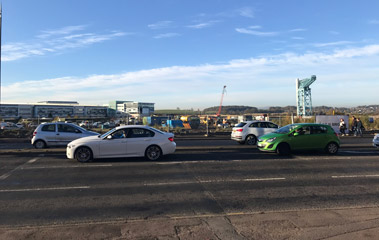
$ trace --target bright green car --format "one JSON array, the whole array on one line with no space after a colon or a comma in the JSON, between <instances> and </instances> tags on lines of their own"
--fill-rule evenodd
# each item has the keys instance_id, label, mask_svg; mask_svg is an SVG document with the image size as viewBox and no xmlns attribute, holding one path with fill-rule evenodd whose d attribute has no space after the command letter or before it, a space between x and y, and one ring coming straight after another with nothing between
<instances>
[{"instance_id":1,"label":"bright green car","mask_svg":"<svg viewBox=\"0 0 379 240\"><path fill-rule=\"evenodd\" d=\"M296 150L324 150L330 154L337 154L340 145L340 141L337 135L329 125L309 123L300 123L298 124L292 124L280 128L274 132L259 137L257 146L259 150L269 152L275 152L281 155L287 155Z\"/></svg>"}]
</instances>

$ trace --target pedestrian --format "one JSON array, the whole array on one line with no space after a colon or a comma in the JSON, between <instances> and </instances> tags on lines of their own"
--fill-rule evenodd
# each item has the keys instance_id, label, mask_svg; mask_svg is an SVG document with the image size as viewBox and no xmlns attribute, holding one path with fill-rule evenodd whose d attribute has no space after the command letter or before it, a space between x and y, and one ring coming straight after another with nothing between
<instances>
[{"instance_id":1,"label":"pedestrian","mask_svg":"<svg viewBox=\"0 0 379 240\"><path fill-rule=\"evenodd\" d=\"M352 116L352 123L351 127L352 125L351 132L355 134L356 133L357 119L354 117L356 116Z\"/></svg>"},{"instance_id":2,"label":"pedestrian","mask_svg":"<svg viewBox=\"0 0 379 240\"><path fill-rule=\"evenodd\" d=\"M344 119L342 118L341 117L340 122L339 128L341 136L345 136L346 125Z\"/></svg>"},{"instance_id":3,"label":"pedestrian","mask_svg":"<svg viewBox=\"0 0 379 240\"><path fill-rule=\"evenodd\" d=\"M362 137L362 131L364 128L362 123L360 119L361 118L358 118L356 124L355 132L354 136L360 135L358 136Z\"/></svg>"}]
</instances>

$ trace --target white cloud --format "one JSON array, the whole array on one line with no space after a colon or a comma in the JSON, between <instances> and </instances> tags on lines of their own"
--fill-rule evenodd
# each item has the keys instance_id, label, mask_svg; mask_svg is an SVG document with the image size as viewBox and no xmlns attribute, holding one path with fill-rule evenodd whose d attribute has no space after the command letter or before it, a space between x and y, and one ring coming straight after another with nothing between
<instances>
[{"instance_id":1,"label":"white cloud","mask_svg":"<svg viewBox=\"0 0 379 240\"><path fill-rule=\"evenodd\" d=\"M59 29L53 30L45 30L41 32L43 33L39 35L36 37L43 38L47 38L56 35L66 35L71 33L75 31L79 31L83 30L88 26L84 25L78 25L76 26L67 26Z\"/></svg>"},{"instance_id":2,"label":"white cloud","mask_svg":"<svg viewBox=\"0 0 379 240\"><path fill-rule=\"evenodd\" d=\"M248 28L249 29L245 28L236 28L235 30L240 33L252 35L257 36L275 36L279 34L278 32L265 32L252 30Z\"/></svg>"},{"instance_id":3,"label":"white cloud","mask_svg":"<svg viewBox=\"0 0 379 240\"><path fill-rule=\"evenodd\" d=\"M176 66L109 75L94 75L83 78L75 77L66 77L36 81L17 82L10 85L3 86L3 101L8 102L35 102L43 100L76 100L83 104L102 104L114 99L155 102L157 108L202 108L218 105L222 85L227 85L228 93L224 100L225 105L231 105L240 104L261 107L271 105L280 106L295 105L295 79L308 77L313 74L317 75L317 80L312 86L313 105L354 106L362 104L376 104L377 96L379 69L376 64L379 60L379 45L368 45L361 47L330 51L329 53L317 52L300 54L288 53L245 59L232 60L223 64L208 64L196 66Z\"/></svg>"},{"instance_id":4,"label":"white cloud","mask_svg":"<svg viewBox=\"0 0 379 240\"><path fill-rule=\"evenodd\" d=\"M243 8L237 10L237 11L239 15L245 17L250 18L254 18L254 10L250 7L245 7Z\"/></svg>"},{"instance_id":5,"label":"white cloud","mask_svg":"<svg viewBox=\"0 0 379 240\"><path fill-rule=\"evenodd\" d=\"M154 36L155 39L168 38L170 38L180 36L180 34L176 33L164 33L166 34L161 34Z\"/></svg>"},{"instance_id":6,"label":"white cloud","mask_svg":"<svg viewBox=\"0 0 379 240\"><path fill-rule=\"evenodd\" d=\"M148 28L155 30L158 29L163 29L173 27L172 24L174 23L171 21L161 21L151 24L148 25Z\"/></svg>"},{"instance_id":7,"label":"white cloud","mask_svg":"<svg viewBox=\"0 0 379 240\"><path fill-rule=\"evenodd\" d=\"M29 57L45 55L49 53L61 52L67 49L79 48L90 45L110 40L126 35L130 35L133 33L128 33L117 31L105 34L89 33L80 33L72 34L73 31L83 31L86 25L82 25L78 26L71 26L55 30L43 31L43 34L36 37L39 39L34 39L27 42L6 43L3 47L2 61L13 61Z\"/></svg>"},{"instance_id":8,"label":"white cloud","mask_svg":"<svg viewBox=\"0 0 379 240\"><path fill-rule=\"evenodd\" d=\"M302 32L307 31L307 29L299 28L295 29L289 30L289 32Z\"/></svg>"},{"instance_id":9,"label":"white cloud","mask_svg":"<svg viewBox=\"0 0 379 240\"><path fill-rule=\"evenodd\" d=\"M189 28L197 29L201 29L213 26L215 24L220 21L207 21L209 22L204 22L192 25L186 26Z\"/></svg>"},{"instance_id":10,"label":"white cloud","mask_svg":"<svg viewBox=\"0 0 379 240\"><path fill-rule=\"evenodd\" d=\"M331 46L344 45L352 44L354 42L348 41L338 41L334 42L322 43L317 43L313 44L313 46L318 47L327 47Z\"/></svg>"}]
</instances>

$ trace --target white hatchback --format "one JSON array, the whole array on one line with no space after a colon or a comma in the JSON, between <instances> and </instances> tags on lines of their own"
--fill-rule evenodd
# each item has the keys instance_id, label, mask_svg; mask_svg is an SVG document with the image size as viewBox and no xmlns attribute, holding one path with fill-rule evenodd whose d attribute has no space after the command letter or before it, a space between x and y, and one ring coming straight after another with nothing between
<instances>
[{"instance_id":1,"label":"white hatchback","mask_svg":"<svg viewBox=\"0 0 379 240\"><path fill-rule=\"evenodd\" d=\"M244 121L235 126L232 130L231 137L231 139L236 141L241 144L255 145L257 142L258 137L275 131L278 129L278 125L268 121Z\"/></svg>"},{"instance_id":2,"label":"white hatchback","mask_svg":"<svg viewBox=\"0 0 379 240\"><path fill-rule=\"evenodd\" d=\"M74 124L69 123L57 122L52 123L43 123L38 126L33 133L33 138L31 139L31 143L34 147L38 149L45 148L51 146L66 146L70 142L76 139L89 136L95 136L100 134L98 133L89 131Z\"/></svg>"},{"instance_id":3,"label":"white hatchback","mask_svg":"<svg viewBox=\"0 0 379 240\"><path fill-rule=\"evenodd\" d=\"M67 145L66 154L67 158L71 159L75 159L80 162L87 162L92 159L103 158L138 157L144 156L149 160L158 160L162 155L174 153L176 149L176 144L174 141L174 134L161 131L152 127L137 125L129 125L117 127L100 136L94 136L82 138L71 142Z\"/></svg>"}]
</instances>

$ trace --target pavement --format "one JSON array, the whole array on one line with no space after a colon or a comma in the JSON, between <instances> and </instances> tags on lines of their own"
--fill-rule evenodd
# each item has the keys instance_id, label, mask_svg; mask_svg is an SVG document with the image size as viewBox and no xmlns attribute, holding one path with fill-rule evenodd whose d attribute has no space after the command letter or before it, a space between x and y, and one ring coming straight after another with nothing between
<instances>
[{"instance_id":1,"label":"pavement","mask_svg":"<svg viewBox=\"0 0 379 240\"><path fill-rule=\"evenodd\" d=\"M175 240L197 239L218 240L222 239L231 240L260 239L325 239L336 240L379 239L379 206L366 207L339 208L327 209L308 209L283 211L227 213L220 214L179 216L152 217L140 219L117 219L113 221L102 222L56 223L50 225L28 226L0 226L0 239L120 239L141 240L150 239L163 240L177 239ZM370 147L368 139L360 143L344 143L340 147ZM8 151L42 151L36 149L1 149L0 154ZM49 149L44 151L65 151L65 149ZM217 148L217 146L207 146L206 148ZM1 139L0 142L6 142L9 140ZM24 141L20 139L15 141Z\"/></svg>"},{"instance_id":2,"label":"pavement","mask_svg":"<svg viewBox=\"0 0 379 240\"><path fill-rule=\"evenodd\" d=\"M100 222L48 225L44 226L0 227L0 239L129 239L133 240L152 239L176 240L195 239L219 240L220 239L235 240L258 239L306 239L310 240L317 239L343 240L370 239L379 239L379 208L375 207L368 208L326 209L314 209L297 211L246 213L236 213L229 215L171 216L155 218L128 220L118 220L110 222Z\"/></svg>"}]
</instances>

